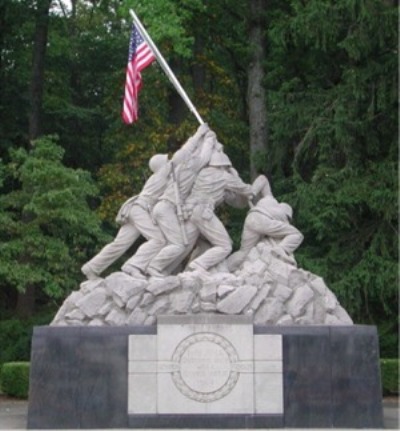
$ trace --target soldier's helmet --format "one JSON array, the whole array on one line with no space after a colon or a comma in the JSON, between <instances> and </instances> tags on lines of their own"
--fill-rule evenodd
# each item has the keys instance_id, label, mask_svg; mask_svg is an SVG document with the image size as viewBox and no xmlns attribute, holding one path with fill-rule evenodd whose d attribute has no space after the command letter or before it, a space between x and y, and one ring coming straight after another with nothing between
<instances>
[{"instance_id":1,"label":"soldier's helmet","mask_svg":"<svg viewBox=\"0 0 400 431\"><path fill-rule=\"evenodd\" d=\"M218 152L213 152L209 162L209 166L218 167L230 167L232 166L231 162L229 158L225 153L221 151L216 151Z\"/></svg>"},{"instance_id":2,"label":"soldier's helmet","mask_svg":"<svg viewBox=\"0 0 400 431\"><path fill-rule=\"evenodd\" d=\"M166 154L155 154L149 161L149 167L154 174L156 172L166 164L168 160L168 155Z\"/></svg>"}]
</instances>

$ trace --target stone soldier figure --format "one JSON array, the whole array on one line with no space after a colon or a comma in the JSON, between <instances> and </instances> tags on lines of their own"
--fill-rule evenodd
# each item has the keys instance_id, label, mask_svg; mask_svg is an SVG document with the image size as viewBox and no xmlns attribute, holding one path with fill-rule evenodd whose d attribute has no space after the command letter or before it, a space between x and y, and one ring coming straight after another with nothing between
<instances>
[{"instance_id":1,"label":"stone soldier figure","mask_svg":"<svg viewBox=\"0 0 400 431\"><path fill-rule=\"evenodd\" d=\"M169 162L167 154L157 154L150 159L149 166L153 173L144 186L140 194L131 198L123 204L117 216L117 222L122 225L114 241L107 245L93 258L82 267L82 271L88 279L97 278L103 271L128 250L141 235L148 240L139 247L133 258L124 265L123 270L136 277L143 278L142 272L146 269L149 262L154 256L165 244L165 239L158 226L154 224L151 215L151 211L158 199L164 192L170 175L172 162L177 166L182 162L190 158L193 152L199 145L208 129L208 125L201 125L197 131L174 155Z\"/></svg>"},{"instance_id":2,"label":"stone soldier figure","mask_svg":"<svg viewBox=\"0 0 400 431\"><path fill-rule=\"evenodd\" d=\"M232 242L230 237L224 226L215 214L214 209L224 202L227 195L231 196L228 203L233 204L233 200L232 196L236 196L239 201L244 197L246 202L252 195L251 186L243 182L237 173L232 167L230 160L223 151L215 151L208 166L201 171L197 177L191 193L187 200L187 207L191 214L189 221L196 226L198 233L210 243L211 247L206 251L189 263L188 268L192 270L206 271L220 262L230 254L232 250Z\"/></svg>"},{"instance_id":3,"label":"stone soldier figure","mask_svg":"<svg viewBox=\"0 0 400 431\"><path fill-rule=\"evenodd\" d=\"M185 200L189 194L198 173L203 167L207 165L216 146L221 145L217 142L215 133L209 130L205 136L203 143L193 155L186 161L176 166L174 178L171 178L165 191L155 206L152 214L157 224L163 233L167 241L166 245L158 250L159 252L152 261L147 269L148 274L154 276L161 276L168 275L176 266L174 263L176 259L185 254L188 248L188 243L185 223L183 213L182 215Z\"/></svg>"},{"instance_id":4,"label":"stone soldier figure","mask_svg":"<svg viewBox=\"0 0 400 431\"><path fill-rule=\"evenodd\" d=\"M292 209L287 203L279 203L272 194L268 180L264 175L260 175L254 182L252 186L253 196L262 196L255 206L250 209L246 217L242 233L240 250L229 258L230 265L240 263L257 243L264 237L268 237L276 240L277 244L271 252L277 256L290 263L294 263L293 255L294 251L298 248L303 240L303 234L289 223L292 217Z\"/></svg>"},{"instance_id":5,"label":"stone soldier figure","mask_svg":"<svg viewBox=\"0 0 400 431\"><path fill-rule=\"evenodd\" d=\"M231 252L232 248L231 240L225 228L214 212L215 207L222 203L226 192L230 191L240 195L251 196L251 187L243 182L234 170L232 170L230 159L223 153L221 145L214 150L207 166L200 170L194 182L192 190L185 203L185 208L188 213L188 220L185 224L189 244L183 245L181 236L175 235L180 242L173 248L168 243L152 261L149 266L148 272L153 275L165 275L170 269L175 267L190 253L200 234L212 245L209 249L190 263L189 270L207 270L221 261ZM166 233L161 226L162 232Z\"/></svg>"}]
</instances>

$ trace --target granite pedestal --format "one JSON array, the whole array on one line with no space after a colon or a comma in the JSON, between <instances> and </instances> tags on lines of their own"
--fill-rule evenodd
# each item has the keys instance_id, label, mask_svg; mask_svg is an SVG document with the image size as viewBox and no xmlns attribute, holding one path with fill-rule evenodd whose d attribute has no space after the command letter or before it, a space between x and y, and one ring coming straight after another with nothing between
<instances>
[{"instance_id":1,"label":"granite pedestal","mask_svg":"<svg viewBox=\"0 0 400 431\"><path fill-rule=\"evenodd\" d=\"M245 316L206 316L167 316L158 318L158 326L92 327L36 327L33 333L28 418L28 428L53 429L126 428L371 428L379 428L383 426L377 330L371 326L254 326Z\"/></svg>"}]
</instances>

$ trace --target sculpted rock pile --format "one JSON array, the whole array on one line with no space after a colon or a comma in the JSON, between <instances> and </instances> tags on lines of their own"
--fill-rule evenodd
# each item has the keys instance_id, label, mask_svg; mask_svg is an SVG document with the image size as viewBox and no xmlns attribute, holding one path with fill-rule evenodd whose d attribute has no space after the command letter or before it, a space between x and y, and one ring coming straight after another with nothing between
<instances>
[{"instance_id":1,"label":"sculpted rock pile","mask_svg":"<svg viewBox=\"0 0 400 431\"><path fill-rule=\"evenodd\" d=\"M102 326L135 325L154 325L158 315L195 314L237 314L254 315L254 324L283 325L306 325L310 324L335 325L349 325L353 323L346 311L340 306L336 297L327 287L322 278L298 268L294 259L286 259L280 255L270 241L266 239L258 243L235 270L229 271L228 266L229 261L225 260L210 272L183 272L163 278L150 277L146 279L138 279L122 272L115 272L107 277L83 282L79 290L74 292L67 298L54 319L52 325L66 326L77 325Z\"/></svg>"}]
</instances>

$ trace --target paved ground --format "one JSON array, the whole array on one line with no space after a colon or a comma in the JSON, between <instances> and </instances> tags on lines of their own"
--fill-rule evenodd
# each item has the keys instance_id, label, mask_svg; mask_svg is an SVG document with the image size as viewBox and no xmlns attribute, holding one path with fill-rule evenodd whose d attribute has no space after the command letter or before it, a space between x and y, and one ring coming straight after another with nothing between
<instances>
[{"instance_id":1,"label":"paved ground","mask_svg":"<svg viewBox=\"0 0 400 431\"><path fill-rule=\"evenodd\" d=\"M393 429L397 430L400 428L399 425L400 407L399 400L396 396L391 398L386 398L383 400L384 414L384 425L386 429Z\"/></svg>"},{"instance_id":2,"label":"paved ground","mask_svg":"<svg viewBox=\"0 0 400 431\"><path fill-rule=\"evenodd\" d=\"M28 405L27 401L24 401L12 399L0 395L0 430L26 430L26 425L27 409ZM399 430L399 402L398 398L385 398L383 402L384 410L384 421L385 429L390 429ZM320 431L317 429L313 429L313 431ZM296 431L295 429L291 429L291 431Z\"/></svg>"}]
</instances>

